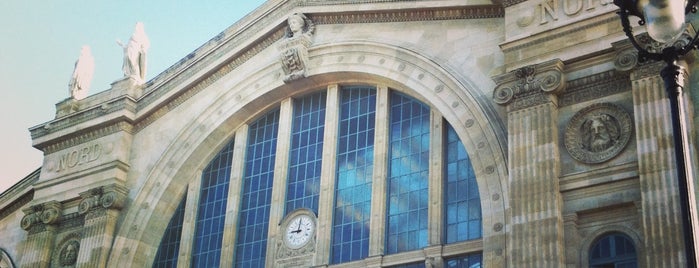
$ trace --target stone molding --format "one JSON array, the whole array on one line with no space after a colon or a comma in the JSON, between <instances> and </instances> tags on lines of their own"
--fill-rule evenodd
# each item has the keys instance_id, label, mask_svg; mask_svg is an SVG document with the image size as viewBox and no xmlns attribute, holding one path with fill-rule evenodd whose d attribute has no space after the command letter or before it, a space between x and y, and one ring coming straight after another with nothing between
<instances>
[{"instance_id":1,"label":"stone molding","mask_svg":"<svg viewBox=\"0 0 699 268\"><path fill-rule=\"evenodd\" d=\"M396 22L419 21L453 20L464 19L501 18L505 15L503 7L496 5L478 5L474 6L451 7L437 8L429 8L398 10L367 11L359 12L344 12L340 14L328 13L318 13L308 16L317 24L341 24L364 23L385 23Z\"/></svg>"},{"instance_id":2,"label":"stone molding","mask_svg":"<svg viewBox=\"0 0 699 268\"><path fill-rule=\"evenodd\" d=\"M0 211L0 220L4 219L4 218L18 210L20 208L32 201L34 196L34 191L32 190L15 200L7 206L3 207Z\"/></svg>"},{"instance_id":3,"label":"stone molding","mask_svg":"<svg viewBox=\"0 0 699 268\"><path fill-rule=\"evenodd\" d=\"M21 219L20 226L23 229L31 233L40 232L45 230L46 225L55 225L59 223L61 219L62 209L62 204L57 201L50 201L44 203L31 206L23 209L25 216Z\"/></svg>"},{"instance_id":4,"label":"stone molding","mask_svg":"<svg viewBox=\"0 0 699 268\"><path fill-rule=\"evenodd\" d=\"M87 214L89 218L93 211L99 213L107 209L114 209L119 210L124 207L127 197L128 189L123 186L115 184L97 187L81 193L79 194L82 199L78 206L78 213L82 215Z\"/></svg>"},{"instance_id":5,"label":"stone molding","mask_svg":"<svg viewBox=\"0 0 699 268\"><path fill-rule=\"evenodd\" d=\"M182 85L188 79L228 53L249 40L261 30L279 19L278 17L293 9L296 5L304 5L300 1L290 3L279 8L278 12L272 16L264 16L252 26L235 32L223 32L147 83L142 96L135 102L127 103L123 101L116 105L112 104L92 107L82 111L78 111L30 129L33 139L109 114L125 110L135 113L144 109L154 102ZM307 14L317 24L374 23L468 19L493 18L504 18L504 8L499 5L476 5L474 6L458 6L431 8L414 8L410 9L354 12ZM186 86L170 98L167 102L151 111L147 111L143 117L130 119L135 125L133 131L138 132L182 103L235 69L268 47L282 39L286 33L284 27L280 24L267 33L251 42L247 47L234 55L225 63L213 70L205 77L192 84ZM123 98L131 100L129 96Z\"/></svg>"},{"instance_id":6,"label":"stone molding","mask_svg":"<svg viewBox=\"0 0 699 268\"><path fill-rule=\"evenodd\" d=\"M526 42L521 40L515 40L501 46L504 53L508 53L521 50L532 46L541 45L546 42L561 38L566 38L571 36L574 32L585 31L601 25L611 24L618 25L619 17L615 14L611 14L594 18L589 20L575 24L576 27L564 28L564 30L559 30L551 31L545 35L538 35L527 38Z\"/></svg>"},{"instance_id":7,"label":"stone molding","mask_svg":"<svg viewBox=\"0 0 699 268\"><path fill-rule=\"evenodd\" d=\"M523 67L508 73L494 77L494 79L497 85L493 93L493 99L495 103L512 107L516 110L547 102L549 101L548 95L558 95L565 89L566 85L563 62L557 59L542 63Z\"/></svg>"},{"instance_id":8,"label":"stone molding","mask_svg":"<svg viewBox=\"0 0 699 268\"><path fill-rule=\"evenodd\" d=\"M115 133L121 132L125 132L131 134L133 133L133 125L125 121L114 123L94 130L81 133L81 134L66 138L42 148L45 155L48 155L58 151L95 140Z\"/></svg>"},{"instance_id":9,"label":"stone molding","mask_svg":"<svg viewBox=\"0 0 699 268\"><path fill-rule=\"evenodd\" d=\"M628 74L622 75L615 71L608 71L599 73L567 82L567 87L564 94L559 97L559 106L566 106L601 98L612 95L631 90L631 83Z\"/></svg>"}]
</instances>

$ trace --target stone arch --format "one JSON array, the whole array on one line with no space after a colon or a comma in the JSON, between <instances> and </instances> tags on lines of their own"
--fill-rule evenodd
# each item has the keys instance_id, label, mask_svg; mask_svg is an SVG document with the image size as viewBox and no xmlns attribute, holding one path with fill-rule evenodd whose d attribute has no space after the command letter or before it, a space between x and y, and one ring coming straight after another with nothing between
<instances>
[{"instance_id":1,"label":"stone arch","mask_svg":"<svg viewBox=\"0 0 699 268\"><path fill-rule=\"evenodd\" d=\"M198 94L218 94L215 100L191 122L187 122L147 176L144 186L139 189L130 208L126 210L121 227L117 231L110 259L109 267L118 267L124 264L150 264L153 260L162 233L169 222L163 215L172 215L188 184L234 134L235 130L268 108L276 106L283 98L302 94L322 88L332 83L343 84L381 84L405 93L429 105L440 113L453 127L469 153L480 189L483 220L484 261L495 266L504 266L506 210L508 205L505 131L486 99L474 97L472 92L477 92L471 81L440 65L436 61L409 50L389 45L362 41L345 43L321 44L309 49L309 69L306 78L287 84L281 82L281 69L275 58L259 69L246 69L244 65L217 81ZM213 93L211 88L221 89L224 83L232 86L222 93Z\"/></svg>"},{"instance_id":2,"label":"stone arch","mask_svg":"<svg viewBox=\"0 0 699 268\"><path fill-rule=\"evenodd\" d=\"M635 230L625 226L619 225L611 225L598 229L591 233L581 241L579 250L580 254L580 258L579 262L582 267L589 267L589 252L594 243L604 236L610 234L616 233L620 233L625 235L633 241L636 251L637 256L644 256L641 237ZM639 267L645 267L642 257L637 259Z\"/></svg>"}]
</instances>

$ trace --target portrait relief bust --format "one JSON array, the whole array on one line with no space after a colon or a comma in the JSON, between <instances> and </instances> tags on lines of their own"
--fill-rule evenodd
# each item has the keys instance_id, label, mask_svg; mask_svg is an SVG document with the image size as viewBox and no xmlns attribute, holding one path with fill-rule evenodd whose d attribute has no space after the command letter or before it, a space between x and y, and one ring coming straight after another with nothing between
<instances>
[{"instance_id":1,"label":"portrait relief bust","mask_svg":"<svg viewBox=\"0 0 699 268\"><path fill-rule=\"evenodd\" d=\"M601 163L611 159L617 155L625 148L629 141L631 136L633 127L631 117L624 109L617 105L610 103L602 103L592 105L581 110L573 116L566 127L565 136L565 147L573 158L579 161L590 164Z\"/></svg>"}]
</instances>

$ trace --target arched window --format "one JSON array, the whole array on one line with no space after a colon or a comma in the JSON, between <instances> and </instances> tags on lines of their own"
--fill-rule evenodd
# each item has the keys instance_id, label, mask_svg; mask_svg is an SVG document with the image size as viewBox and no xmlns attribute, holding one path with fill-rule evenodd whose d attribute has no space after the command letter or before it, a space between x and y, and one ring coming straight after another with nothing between
<instances>
[{"instance_id":1,"label":"arched window","mask_svg":"<svg viewBox=\"0 0 699 268\"><path fill-rule=\"evenodd\" d=\"M152 267L162 267L164 268L177 266L179 246L181 241L181 235L184 217L184 211L186 200L186 198L183 198L172 217L167 227L159 248L156 254L155 261Z\"/></svg>"},{"instance_id":2,"label":"arched window","mask_svg":"<svg viewBox=\"0 0 699 268\"><path fill-rule=\"evenodd\" d=\"M283 254L279 249L284 246L277 230L285 216L299 209L307 209L317 216L319 228L314 242L327 248L313 250L314 254L325 254L313 259L331 265L358 261L355 266L362 266L361 261L371 256L386 256L386 266L407 267L425 267L422 250L431 246L453 244L441 260L450 267L480 267L482 244L467 242L482 238L482 219L479 193L474 171L464 146L453 127L432 107L406 94L380 86L353 85L346 86L330 85L328 89L286 100L235 132L239 145L230 140L201 173L201 183L188 191L198 203L186 206L184 214L197 216L195 225L182 220L179 207L164 236L155 265L185 262L194 266L209 267L231 263L235 267L262 267L275 264ZM190 258L179 260L170 253L180 241L194 241L184 252L191 252ZM195 231L181 232L190 236L179 238L175 233L183 229ZM221 252L225 248L233 252Z\"/></svg>"},{"instance_id":3,"label":"arched window","mask_svg":"<svg viewBox=\"0 0 699 268\"><path fill-rule=\"evenodd\" d=\"M638 266L636 250L632 241L629 237L621 233L610 233L612 234L607 234L597 240L592 247L589 254L589 265L593 268L634 268Z\"/></svg>"}]
</instances>

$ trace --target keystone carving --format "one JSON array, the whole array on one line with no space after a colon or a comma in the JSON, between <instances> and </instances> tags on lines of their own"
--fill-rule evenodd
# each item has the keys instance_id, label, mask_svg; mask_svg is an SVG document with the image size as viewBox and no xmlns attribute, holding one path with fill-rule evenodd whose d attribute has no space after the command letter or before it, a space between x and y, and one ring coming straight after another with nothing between
<instances>
[{"instance_id":1,"label":"keystone carving","mask_svg":"<svg viewBox=\"0 0 699 268\"><path fill-rule=\"evenodd\" d=\"M26 214L21 220L20 225L22 229L29 231L32 227L37 226L41 224L48 225L52 225L56 224L60 221L62 210L62 206L60 202L54 201L50 201L48 202L31 206L22 210Z\"/></svg>"},{"instance_id":2,"label":"keystone carving","mask_svg":"<svg viewBox=\"0 0 699 268\"><path fill-rule=\"evenodd\" d=\"M280 60L284 74L283 82L287 83L305 77L308 66L308 49L311 44L311 40L315 30L315 24L302 13L295 13L288 17L288 25L285 37L278 46L280 54Z\"/></svg>"},{"instance_id":3,"label":"keystone carving","mask_svg":"<svg viewBox=\"0 0 699 268\"><path fill-rule=\"evenodd\" d=\"M121 186L113 184L111 185L103 186L91 189L87 191L80 193L82 200L79 204L78 211L81 215L87 213L93 210L104 209L119 209L123 208L126 199L127 189Z\"/></svg>"},{"instance_id":4,"label":"keystone carving","mask_svg":"<svg viewBox=\"0 0 699 268\"><path fill-rule=\"evenodd\" d=\"M559 60L554 60L540 64L527 66L517 69L509 73L494 77L495 82L499 85L495 89L493 95L493 101L501 105L507 105L515 100L523 100L538 94L546 93L555 95L561 93L565 87L565 76L563 72L563 63Z\"/></svg>"}]
</instances>

